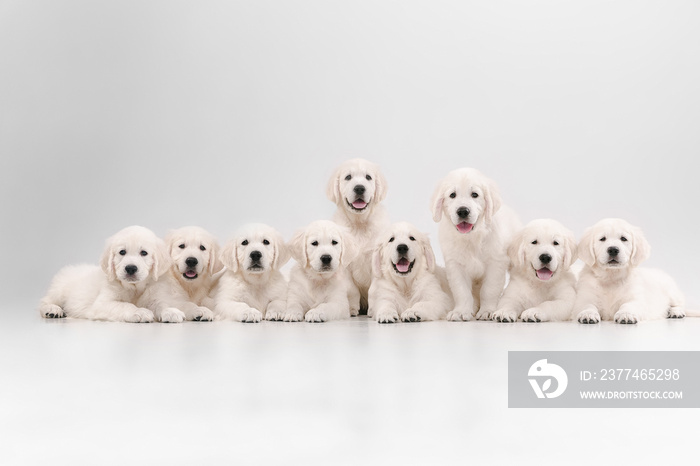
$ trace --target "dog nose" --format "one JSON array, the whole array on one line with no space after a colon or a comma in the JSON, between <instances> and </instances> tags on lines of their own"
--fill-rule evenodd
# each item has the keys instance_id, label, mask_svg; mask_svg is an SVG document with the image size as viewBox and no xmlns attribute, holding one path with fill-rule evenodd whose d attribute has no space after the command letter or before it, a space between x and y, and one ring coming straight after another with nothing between
<instances>
[{"instance_id":1,"label":"dog nose","mask_svg":"<svg viewBox=\"0 0 700 466\"><path fill-rule=\"evenodd\" d=\"M128 275L134 275L138 270L137 266L133 265L127 265L126 267L125 265L125 270Z\"/></svg>"},{"instance_id":2,"label":"dog nose","mask_svg":"<svg viewBox=\"0 0 700 466\"><path fill-rule=\"evenodd\" d=\"M616 257L619 253L619 248L615 247L609 247L607 250L608 254L612 257Z\"/></svg>"},{"instance_id":3,"label":"dog nose","mask_svg":"<svg viewBox=\"0 0 700 466\"><path fill-rule=\"evenodd\" d=\"M363 195L366 189L364 186L360 185L356 185L354 188L354 190L355 194L359 195Z\"/></svg>"},{"instance_id":4,"label":"dog nose","mask_svg":"<svg viewBox=\"0 0 700 466\"><path fill-rule=\"evenodd\" d=\"M198 264L198 260L196 258L192 257L188 257L185 261L186 265L189 267L194 267Z\"/></svg>"},{"instance_id":5,"label":"dog nose","mask_svg":"<svg viewBox=\"0 0 700 466\"><path fill-rule=\"evenodd\" d=\"M330 264L332 260L332 256L330 255L322 255L320 259L321 259L321 261L324 265L328 265Z\"/></svg>"},{"instance_id":6,"label":"dog nose","mask_svg":"<svg viewBox=\"0 0 700 466\"><path fill-rule=\"evenodd\" d=\"M541 254L539 257L540 262L544 264L546 264L550 263L552 259L551 255L547 254Z\"/></svg>"},{"instance_id":7,"label":"dog nose","mask_svg":"<svg viewBox=\"0 0 700 466\"><path fill-rule=\"evenodd\" d=\"M468 217L470 213L470 211L468 208L464 207L459 207L456 212L459 218L464 219Z\"/></svg>"},{"instance_id":8,"label":"dog nose","mask_svg":"<svg viewBox=\"0 0 700 466\"><path fill-rule=\"evenodd\" d=\"M408 247L406 244L399 244L396 248L396 249L398 253L403 255L407 253L409 248Z\"/></svg>"},{"instance_id":9,"label":"dog nose","mask_svg":"<svg viewBox=\"0 0 700 466\"><path fill-rule=\"evenodd\" d=\"M254 261L258 261L261 259L262 255L262 253L261 252L256 250L257 251L252 251L250 254L250 258Z\"/></svg>"}]
</instances>

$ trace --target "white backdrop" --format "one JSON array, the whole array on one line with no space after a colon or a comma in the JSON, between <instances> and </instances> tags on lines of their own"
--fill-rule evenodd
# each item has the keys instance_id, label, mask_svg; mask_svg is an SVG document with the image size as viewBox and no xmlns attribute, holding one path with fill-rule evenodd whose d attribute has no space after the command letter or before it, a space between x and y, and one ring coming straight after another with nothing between
<instances>
[{"instance_id":1,"label":"white backdrop","mask_svg":"<svg viewBox=\"0 0 700 466\"><path fill-rule=\"evenodd\" d=\"M53 274L64 264L97 261L105 238L124 226L140 223L163 235L168 229L190 224L202 225L224 240L239 225L252 221L268 222L289 237L295 229L317 218L330 218L334 207L324 196L325 182L335 166L347 158L361 156L380 163L389 181L388 207L392 220L409 220L437 238L429 211L429 198L439 178L454 167L476 166L499 183L504 198L526 221L540 217L555 217L577 233L603 217L620 216L643 228L653 247L649 263L673 274L692 303L700 303L696 206L700 193L696 172L700 141L700 6L697 2L513 1L340 2L330 1L181 2L169 1L8 1L0 2L0 174L1 229L5 261L0 273L4 296L39 300Z\"/></svg>"}]
</instances>

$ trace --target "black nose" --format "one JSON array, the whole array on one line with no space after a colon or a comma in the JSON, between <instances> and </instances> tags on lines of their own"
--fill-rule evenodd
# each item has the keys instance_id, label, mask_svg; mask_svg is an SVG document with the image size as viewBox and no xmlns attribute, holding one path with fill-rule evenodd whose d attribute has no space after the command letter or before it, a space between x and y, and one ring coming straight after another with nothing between
<instances>
[{"instance_id":1,"label":"black nose","mask_svg":"<svg viewBox=\"0 0 700 466\"><path fill-rule=\"evenodd\" d=\"M539 257L540 262L544 264L546 264L550 263L552 259L551 255L547 254L541 254Z\"/></svg>"},{"instance_id":2,"label":"black nose","mask_svg":"<svg viewBox=\"0 0 700 466\"><path fill-rule=\"evenodd\" d=\"M262 255L263 254L259 251L252 251L250 254L250 258L254 261L258 261L261 259Z\"/></svg>"},{"instance_id":3,"label":"black nose","mask_svg":"<svg viewBox=\"0 0 700 466\"><path fill-rule=\"evenodd\" d=\"M470 213L470 211L468 208L464 207L459 207L456 212L459 218L464 219L468 217Z\"/></svg>"},{"instance_id":4,"label":"black nose","mask_svg":"<svg viewBox=\"0 0 700 466\"><path fill-rule=\"evenodd\" d=\"M126 273L129 275L134 275L138 270L137 266L133 265L127 265L125 268Z\"/></svg>"},{"instance_id":5,"label":"black nose","mask_svg":"<svg viewBox=\"0 0 700 466\"><path fill-rule=\"evenodd\" d=\"M364 186L360 185L356 185L354 188L354 192L358 195L363 195L366 189Z\"/></svg>"},{"instance_id":6,"label":"black nose","mask_svg":"<svg viewBox=\"0 0 700 466\"><path fill-rule=\"evenodd\" d=\"M186 265L189 267L194 267L198 264L198 260L196 258L192 257L188 257L185 261Z\"/></svg>"},{"instance_id":7,"label":"black nose","mask_svg":"<svg viewBox=\"0 0 700 466\"><path fill-rule=\"evenodd\" d=\"M619 253L619 248L615 247L609 247L607 250L608 254L612 257L616 257Z\"/></svg>"},{"instance_id":8,"label":"black nose","mask_svg":"<svg viewBox=\"0 0 700 466\"><path fill-rule=\"evenodd\" d=\"M332 256L328 255L322 255L320 259L321 259L321 261L324 265L328 265L330 264L332 260Z\"/></svg>"},{"instance_id":9,"label":"black nose","mask_svg":"<svg viewBox=\"0 0 700 466\"><path fill-rule=\"evenodd\" d=\"M409 248L408 247L406 244L400 244L398 245L397 245L396 249L398 253L403 255L407 253Z\"/></svg>"}]
</instances>

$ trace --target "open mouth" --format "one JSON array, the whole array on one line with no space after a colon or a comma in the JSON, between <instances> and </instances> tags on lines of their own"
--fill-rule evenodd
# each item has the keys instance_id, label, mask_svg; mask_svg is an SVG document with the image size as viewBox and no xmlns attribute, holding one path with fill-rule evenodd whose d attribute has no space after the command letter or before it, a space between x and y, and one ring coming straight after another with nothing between
<instances>
[{"instance_id":1,"label":"open mouth","mask_svg":"<svg viewBox=\"0 0 700 466\"><path fill-rule=\"evenodd\" d=\"M456 225L457 230L461 233L464 234L468 233L472 230L474 225L465 221L460 223Z\"/></svg>"},{"instance_id":2,"label":"open mouth","mask_svg":"<svg viewBox=\"0 0 700 466\"><path fill-rule=\"evenodd\" d=\"M252 263L247 269L248 271L253 272L261 272L265 269L264 268L261 264L257 263Z\"/></svg>"},{"instance_id":3,"label":"open mouth","mask_svg":"<svg viewBox=\"0 0 700 466\"><path fill-rule=\"evenodd\" d=\"M616 267L620 265L620 262L615 259L611 259L605 264L612 267Z\"/></svg>"},{"instance_id":4,"label":"open mouth","mask_svg":"<svg viewBox=\"0 0 700 466\"><path fill-rule=\"evenodd\" d=\"M542 268L536 271L536 274L537 278L543 281L547 281L551 279L553 275L552 271L545 267Z\"/></svg>"},{"instance_id":5,"label":"open mouth","mask_svg":"<svg viewBox=\"0 0 700 466\"><path fill-rule=\"evenodd\" d=\"M366 202L362 199L357 199L351 203L350 202L346 200L347 203L353 210L358 211L362 211L368 206L368 202Z\"/></svg>"},{"instance_id":6,"label":"open mouth","mask_svg":"<svg viewBox=\"0 0 700 466\"><path fill-rule=\"evenodd\" d=\"M198 273L193 269L189 269L181 275L187 279L192 280L197 278L198 277Z\"/></svg>"},{"instance_id":7,"label":"open mouth","mask_svg":"<svg viewBox=\"0 0 700 466\"><path fill-rule=\"evenodd\" d=\"M140 280L135 276L127 276L123 278L123 282L124 281L131 283L139 282Z\"/></svg>"},{"instance_id":8,"label":"open mouth","mask_svg":"<svg viewBox=\"0 0 700 466\"><path fill-rule=\"evenodd\" d=\"M393 267L396 272L402 275L410 273L414 265L415 261L410 262L405 258L401 258L397 263L393 264Z\"/></svg>"}]
</instances>

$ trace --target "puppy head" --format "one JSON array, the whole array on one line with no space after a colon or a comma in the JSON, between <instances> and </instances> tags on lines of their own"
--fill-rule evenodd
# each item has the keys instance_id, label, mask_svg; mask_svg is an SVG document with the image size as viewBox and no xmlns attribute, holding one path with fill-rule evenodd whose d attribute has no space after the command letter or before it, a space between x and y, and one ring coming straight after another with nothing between
<instances>
[{"instance_id":1,"label":"puppy head","mask_svg":"<svg viewBox=\"0 0 700 466\"><path fill-rule=\"evenodd\" d=\"M435 222L440 222L444 214L448 217L459 233L466 234L470 232L481 224L489 225L495 213L500 209L501 201L497 188L494 182L475 169L469 168L462 168L451 172L442 180L434 192L432 199L432 214Z\"/></svg>"},{"instance_id":2,"label":"puppy head","mask_svg":"<svg viewBox=\"0 0 700 466\"><path fill-rule=\"evenodd\" d=\"M539 219L531 222L514 237L509 246L507 251L513 266L521 271L527 276L540 281L547 281L557 276L557 272L568 270L576 259L576 242L573 233L558 222L550 219Z\"/></svg>"},{"instance_id":3,"label":"puppy head","mask_svg":"<svg viewBox=\"0 0 700 466\"><path fill-rule=\"evenodd\" d=\"M204 273L212 275L222 269L223 265L219 259L219 247L215 237L205 230L194 226L190 226L171 231L166 237L165 241L176 272L187 281L194 281Z\"/></svg>"},{"instance_id":4,"label":"puppy head","mask_svg":"<svg viewBox=\"0 0 700 466\"><path fill-rule=\"evenodd\" d=\"M110 281L118 280L126 284L133 284L141 282L149 277L156 280L167 271L171 263L167 248L164 241L157 237L152 231L140 226L131 226L120 231L108 239L100 263L103 270Z\"/></svg>"},{"instance_id":5,"label":"puppy head","mask_svg":"<svg viewBox=\"0 0 700 466\"><path fill-rule=\"evenodd\" d=\"M426 270L433 273L435 266L435 258L427 235L420 232L412 225L405 222L394 224L380 235L373 252L372 261L372 272L377 277L386 276L409 277L415 275L417 271Z\"/></svg>"},{"instance_id":6,"label":"puppy head","mask_svg":"<svg viewBox=\"0 0 700 466\"><path fill-rule=\"evenodd\" d=\"M312 223L296 233L290 242L290 249L295 260L304 268L319 274L333 274L341 266L346 266L355 258L357 251L353 240L346 229L331 221L321 220Z\"/></svg>"},{"instance_id":7,"label":"puppy head","mask_svg":"<svg viewBox=\"0 0 700 466\"><path fill-rule=\"evenodd\" d=\"M351 213L359 215L371 211L372 206L382 201L386 197L387 181L379 169L378 165L363 159L353 159L345 162L337 169L330 178L327 185L327 197L339 207Z\"/></svg>"},{"instance_id":8,"label":"puppy head","mask_svg":"<svg viewBox=\"0 0 700 466\"><path fill-rule=\"evenodd\" d=\"M636 267L650 256L650 246L640 229L621 219L604 219L585 231L578 246L578 255L588 266L604 269L613 269L629 267Z\"/></svg>"},{"instance_id":9,"label":"puppy head","mask_svg":"<svg viewBox=\"0 0 700 466\"><path fill-rule=\"evenodd\" d=\"M276 270L283 266L290 258L289 251L280 233L271 227L263 224L251 224L243 227L235 233L233 238L226 244L221 253L221 259L228 269L234 272L239 270L247 274L261 274L271 270Z\"/></svg>"}]
</instances>

